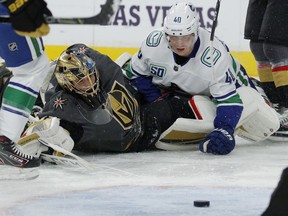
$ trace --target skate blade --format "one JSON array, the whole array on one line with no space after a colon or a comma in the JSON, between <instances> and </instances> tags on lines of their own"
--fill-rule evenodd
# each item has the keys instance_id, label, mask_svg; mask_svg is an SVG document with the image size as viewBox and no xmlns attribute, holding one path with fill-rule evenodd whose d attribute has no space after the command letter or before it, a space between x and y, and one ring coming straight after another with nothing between
<instances>
[{"instance_id":1,"label":"skate blade","mask_svg":"<svg viewBox=\"0 0 288 216\"><path fill-rule=\"evenodd\" d=\"M11 166L4 165L0 165L0 181L13 180L31 180L36 179L39 175L39 169L38 167L34 168L19 168Z\"/></svg>"},{"instance_id":2,"label":"skate blade","mask_svg":"<svg viewBox=\"0 0 288 216\"><path fill-rule=\"evenodd\" d=\"M267 138L267 140L279 142L287 142L288 140L288 135L287 133L283 134L284 133L275 132L275 133L271 135L271 136Z\"/></svg>"}]
</instances>

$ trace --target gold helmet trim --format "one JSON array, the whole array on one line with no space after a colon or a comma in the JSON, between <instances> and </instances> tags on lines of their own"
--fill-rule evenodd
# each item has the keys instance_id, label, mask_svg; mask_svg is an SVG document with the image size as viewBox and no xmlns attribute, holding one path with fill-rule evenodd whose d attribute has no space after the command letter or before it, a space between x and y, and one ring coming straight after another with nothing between
<instances>
[{"instance_id":1,"label":"gold helmet trim","mask_svg":"<svg viewBox=\"0 0 288 216\"><path fill-rule=\"evenodd\" d=\"M97 95L99 88L99 73L96 67L96 63L89 57L85 54L81 52L75 52L67 50L60 55L57 61L55 71L55 75L58 82L61 87L66 90L80 94L84 96L90 96ZM87 86L87 87L83 88L79 88L80 85L84 80Z\"/></svg>"}]
</instances>

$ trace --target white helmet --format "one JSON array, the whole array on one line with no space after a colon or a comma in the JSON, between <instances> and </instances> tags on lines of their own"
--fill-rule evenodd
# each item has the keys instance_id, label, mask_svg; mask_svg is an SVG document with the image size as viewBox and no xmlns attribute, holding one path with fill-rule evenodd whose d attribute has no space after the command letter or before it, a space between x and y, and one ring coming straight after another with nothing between
<instances>
[{"instance_id":1,"label":"white helmet","mask_svg":"<svg viewBox=\"0 0 288 216\"><path fill-rule=\"evenodd\" d=\"M174 36L183 36L188 35L194 33L195 35L196 40L198 36L199 19L198 14L196 10L193 6L192 3L175 3L169 10L169 11L164 21L164 31L167 35Z\"/></svg>"}]
</instances>

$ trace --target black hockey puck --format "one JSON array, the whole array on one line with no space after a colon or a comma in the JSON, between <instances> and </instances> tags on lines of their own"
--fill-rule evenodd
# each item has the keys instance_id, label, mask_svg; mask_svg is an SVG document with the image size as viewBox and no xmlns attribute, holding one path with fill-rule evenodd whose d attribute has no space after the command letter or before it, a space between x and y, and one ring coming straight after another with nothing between
<instances>
[{"instance_id":1,"label":"black hockey puck","mask_svg":"<svg viewBox=\"0 0 288 216\"><path fill-rule=\"evenodd\" d=\"M195 200L194 202L194 206L197 207L209 207L210 205L210 201L202 200Z\"/></svg>"}]
</instances>

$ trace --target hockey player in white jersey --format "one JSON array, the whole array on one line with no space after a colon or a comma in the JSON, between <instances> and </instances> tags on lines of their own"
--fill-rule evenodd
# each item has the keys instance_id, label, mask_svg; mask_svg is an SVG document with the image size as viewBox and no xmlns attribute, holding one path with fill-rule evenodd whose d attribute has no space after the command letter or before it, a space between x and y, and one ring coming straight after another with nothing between
<instances>
[{"instance_id":1,"label":"hockey player in white jersey","mask_svg":"<svg viewBox=\"0 0 288 216\"><path fill-rule=\"evenodd\" d=\"M10 16L12 23L0 23L1 40L0 41L0 56L5 60L5 64L13 71L13 74L7 70L0 71L0 93L1 97L0 102L1 106L0 113L0 165L4 164L18 168L26 168L25 172L29 172L40 166L41 159L24 153L18 149L16 144L20 137L23 131L38 95L42 82L49 70L49 61L44 50L43 42L41 37L38 37L43 33L47 34L49 30L48 26L44 20L44 14L51 15L51 12L47 9L46 4L43 0L32 0L19 2L14 0L2 0L0 3L0 16ZM20 36L15 33L15 29L19 34L32 36ZM15 169L16 173L23 172Z\"/></svg>"},{"instance_id":2,"label":"hockey player in white jersey","mask_svg":"<svg viewBox=\"0 0 288 216\"><path fill-rule=\"evenodd\" d=\"M244 85L255 89L254 84L238 61L232 57L226 45L216 37L213 42L213 51L210 50L210 32L199 27L199 19L196 10L191 3L176 3L170 9L164 21L164 25L163 29L156 30L150 33L142 44L141 48L132 58L130 64L126 69L126 74L147 102L152 102L158 99L163 92L181 91L191 96L196 95L210 96L216 105L216 115L214 119L214 130L205 137L200 143L199 147L202 152L224 155L230 153L235 148L235 141L234 134L235 130L243 111L243 102L236 89ZM191 101L187 100L187 102L192 107Z\"/></svg>"}]
</instances>

